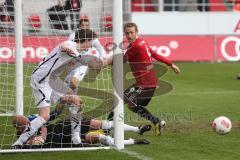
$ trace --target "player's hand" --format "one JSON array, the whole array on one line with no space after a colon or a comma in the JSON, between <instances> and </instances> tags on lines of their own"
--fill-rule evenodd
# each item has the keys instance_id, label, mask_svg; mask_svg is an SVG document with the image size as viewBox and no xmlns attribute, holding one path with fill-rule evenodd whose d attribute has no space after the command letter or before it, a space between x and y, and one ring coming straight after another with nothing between
<instances>
[{"instance_id":1,"label":"player's hand","mask_svg":"<svg viewBox=\"0 0 240 160\"><path fill-rule=\"evenodd\" d=\"M181 73L180 72L180 71L179 67L174 64L172 64L171 67L173 71L177 74Z\"/></svg>"},{"instance_id":2,"label":"player's hand","mask_svg":"<svg viewBox=\"0 0 240 160\"><path fill-rule=\"evenodd\" d=\"M43 145L45 141L42 136L35 136L31 138L26 142L26 144L31 145L37 145L35 146L39 145Z\"/></svg>"},{"instance_id":3,"label":"player's hand","mask_svg":"<svg viewBox=\"0 0 240 160\"><path fill-rule=\"evenodd\" d=\"M64 44L60 45L60 49L62 52L66 52L69 56L73 57L77 57L76 56L73 50L71 49L70 48L65 42Z\"/></svg>"}]
</instances>

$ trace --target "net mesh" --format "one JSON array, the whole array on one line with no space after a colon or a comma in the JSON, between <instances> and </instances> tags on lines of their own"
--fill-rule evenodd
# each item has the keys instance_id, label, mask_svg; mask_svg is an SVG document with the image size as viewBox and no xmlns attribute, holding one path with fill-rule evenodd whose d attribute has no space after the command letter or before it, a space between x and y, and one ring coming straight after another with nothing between
<instances>
[{"instance_id":1,"label":"net mesh","mask_svg":"<svg viewBox=\"0 0 240 160\"><path fill-rule=\"evenodd\" d=\"M33 0L24 0L22 5L23 9L23 49L24 71L23 75L24 81L24 116L28 116L36 113L36 109L31 89L30 82L32 72L43 58L50 53L53 48L60 43L66 40L71 33L78 27L79 19L89 19L90 23L90 28L96 32L99 36L99 40L103 46L112 41L112 1L94 1L96 0L84 1L79 5L81 9L76 9L74 5L70 1L70 6L66 7L67 3L65 0L43 0L39 1ZM0 33L0 72L1 76L0 81L0 114L5 116L0 118L0 150L9 149L17 138L17 130L13 127L12 122L14 116L8 116L15 114L15 98L15 79L14 48L15 44L14 39L14 5L11 0L2 2L0 13L1 18ZM80 82L77 94L83 99L84 105L83 114L84 134L89 133L98 135L103 133L99 124L99 128L90 128L90 119L99 119L100 121L106 119L106 113L110 111L113 98L111 68L107 67L100 72L95 80L89 81L90 75L87 75L84 80ZM69 127L71 128L71 124L67 121L63 124L59 118L44 126L48 128L45 144L39 136L44 130L38 132L36 138L31 138L28 142L27 148L71 147L83 147L71 145L71 133ZM102 144L98 142L96 144L93 140L82 146L101 146ZM66 112L62 111L62 115L66 120L69 115L69 109L65 107ZM52 112L55 108L54 103L51 107ZM64 79L67 73L60 78ZM90 132L92 130L95 132Z\"/></svg>"}]
</instances>

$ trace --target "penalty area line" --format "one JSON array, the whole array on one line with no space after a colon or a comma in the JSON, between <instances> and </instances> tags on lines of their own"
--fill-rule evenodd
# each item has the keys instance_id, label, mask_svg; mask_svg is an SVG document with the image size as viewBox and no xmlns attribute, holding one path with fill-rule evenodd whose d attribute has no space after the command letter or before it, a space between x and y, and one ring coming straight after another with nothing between
<instances>
[{"instance_id":1,"label":"penalty area line","mask_svg":"<svg viewBox=\"0 0 240 160\"><path fill-rule=\"evenodd\" d=\"M122 149L124 150L119 150L119 152L129 155L131 157L136 158L140 160L154 160L152 158L142 155L137 152L126 149Z\"/></svg>"}]
</instances>

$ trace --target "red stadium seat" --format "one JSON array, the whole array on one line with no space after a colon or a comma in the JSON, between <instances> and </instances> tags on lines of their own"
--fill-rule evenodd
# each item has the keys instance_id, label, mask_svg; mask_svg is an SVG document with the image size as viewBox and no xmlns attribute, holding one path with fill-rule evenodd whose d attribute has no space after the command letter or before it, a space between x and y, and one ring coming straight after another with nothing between
<instances>
[{"instance_id":1,"label":"red stadium seat","mask_svg":"<svg viewBox=\"0 0 240 160\"><path fill-rule=\"evenodd\" d=\"M29 15L28 22L29 20L29 24L32 28L36 29L41 27L41 23L40 16L38 15L31 15L30 17Z\"/></svg>"},{"instance_id":2,"label":"red stadium seat","mask_svg":"<svg viewBox=\"0 0 240 160\"><path fill-rule=\"evenodd\" d=\"M238 12L240 12L240 0L227 0L231 3L233 3L233 11Z\"/></svg>"},{"instance_id":3,"label":"red stadium seat","mask_svg":"<svg viewBox=\"0 0 240 160\"><path fill-rule=\"evenodd\" d=\"M233 11L238 12L240 12L240 1L239 3L235 3L234 8L233 6Z\"/></svg>"},{"instance_id":4,"label":"red stadium seat","mask_svg":"<svg viewBox=\"0 0 240 160\"><path fill-rule=\"evenodd\" d=\"M110 15L105 15L103 18L103 26L105 31L112 31L112 16Z\"/></svg>"},{"instance_id":5,"label":"red stadium seat","mask_svg":"<svg viewBox=\"0 0 240 160\"><path fill-rule=\"evenodd\" d=\"M131 11L136 12L154 12L155 10L153 6L148 6L154 3L151 2L151 0L143 0L145 1L141 0L131 0Z\"/></svg>"},{"instance_id":6,"label":"red stadium seat","mask_svg":"<svg viewBox=\"0 0 240 160\"><path fill-rule=\"evenodd\" d=\"M226 5L225 4L224 0L209 0L209 5L210 3L209 10L212 11L226 11L227 9Z\"/></svg>"}]
</instances>

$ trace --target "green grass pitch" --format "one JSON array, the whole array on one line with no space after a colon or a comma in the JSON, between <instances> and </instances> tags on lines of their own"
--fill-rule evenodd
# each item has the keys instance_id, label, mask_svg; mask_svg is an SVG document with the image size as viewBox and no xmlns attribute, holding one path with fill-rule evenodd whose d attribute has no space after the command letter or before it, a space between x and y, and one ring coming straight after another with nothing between
<instances>
[{"instance_id":1,"label":"green grass pitch","mask_svg":"<svg viewBox=\"0 0 240 160\"><path fill-rule=\"evenodd\" d=\"M4 154L0 155L0 160L15 159L31 159L38 160L42 159L46 160L55 159L61 160L65 159L88 160L109 160L113 159L120 160L136 159L155 160L221 160L234 160L240 158L240 128L240 80L235 79L240 70L240 63L177 63L183 72L179 75L175 75L173 72L169 71L161 78L172 84L174 88L170 93L156 97L154 97L148 107L150 111L166 120L167 126L162 136L156 137L152 131L147 133L142 136L132 133L125 133L125 138L144 138L150 140L150 145L138 145L126 146L124 150L120 152L115 150L82 151L68 152L36 153L12 154ZM215 117L222 115L227 116L232 122L233 127L231 132L226 135L219 135L213 132L211 128L211 123ZM12 126L6 127L6 123L10 125L11 121L11 117L0 117L0 145L6 142L13 142L16 137L8 136L3 136L3 134L11 134L13 131ZM125 122L130 124L137 125L143 124L148 122L138 118L125 107ZM31 99L31 90L27 87L24 103L28 105L31 104L32 109L25 108L25 114L30 113L34 113L33 103ZM12 78L7 79L1 76L1 84L0 84L2 96L4 96L3 88L9 86L8 93L10 96ZM25 74L25 85L27 85L32 68ZM4 70L1 66L1 74L4 75ZM5 103L10 103L11 100L5 100ZM90 107L92 101L88 101ZM10 82L6 86L6 82Z\"/></svg>"}]
</instances>

